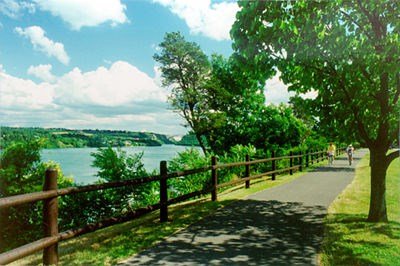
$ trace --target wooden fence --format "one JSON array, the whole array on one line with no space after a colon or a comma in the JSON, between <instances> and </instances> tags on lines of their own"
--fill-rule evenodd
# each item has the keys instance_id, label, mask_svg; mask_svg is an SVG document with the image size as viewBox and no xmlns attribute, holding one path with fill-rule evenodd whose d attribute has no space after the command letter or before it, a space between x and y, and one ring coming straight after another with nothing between
<instances>
[{"instance_id":1,"label":"wooden fence","mask_svg":"<svg viewBox=\"0 0 400 266\"><path fill-rule=\"evenodd\" d=\"M32 193L0 198L0 209L11 207L34 202L43 201L43 216L44 238L9 251L0 254L0 266L9 263L34 253L43 249L43 265L58 264L58 242L69 239L113 225L131 220L158 209L160 210L160 221L164 222L168 220L168 206L198 196L205 195L211 193L211 200L216 201L218 189L228 186L232 186L241 183L245 183L246 188L250 188L250 180L256 179L266 176L271 176L271 180L275 180L277 174L284 172L288 172L292 175L294 170L302 171L303 167L309 167L310 164L321 161L325 159L325 151L316 151L297 154L295 155L291 152L289 156L275 157L274 152L271 158L261 159L251 161L248 155L246 161L224 164L218 164L216 156L212 158L211 166L171 173L167 172L167 161L160 162L160 175L143 177L138 179L124 180L107 183L57 189L57 169L47 169L46 172L43 191ZM160 182L160 201L156 204L133 210L121 216L110 218L78 228L73 229L59 233L58 228L58 197L75 194L120 187L141 185L152 182ZM211 184L210 188L185 194L172 199L168 199L168 192L167 179L178 177L183 177L188 175L207 172L211 170ZM240 167L245 166L245 172L244 176L235 180L222 184L218 184L218 170L223 168ZM271 162L271 170L267 172L251 175L250 166L267 162ZM276 162L283 160L289 160L289 167L282 169L277 169ZM337 149L338 156L345 149Z\"/></svg>"}]
</instances>

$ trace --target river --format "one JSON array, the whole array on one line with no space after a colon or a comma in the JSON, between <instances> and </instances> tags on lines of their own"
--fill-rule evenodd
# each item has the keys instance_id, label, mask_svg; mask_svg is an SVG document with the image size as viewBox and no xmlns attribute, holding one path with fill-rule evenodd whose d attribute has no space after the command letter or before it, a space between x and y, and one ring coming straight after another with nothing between
<instances>
[{"instance_id":1,"label":"river","mask_svg":"<svg viewBox=\"0 0 400 266\"><path fill-rule=\"evenodd\" d=\"M46 149L41 152L42 161L51 160L60 164L60 166L65 176L73 176L75 183L82 184L93 184L98 178L96 175L98 169L92 166L93 158L90 154L97 151L97 148L69 148L65 149ZM186 146L170 145L163 145L161 146L152 146L124 147L120 149L127 152L127 154L131 154L143 152L143 156L142 160L144 164L145 169L149 172L159 168L160 161L164 160L168 161L175 157L178 153L190 148Z\"/></svg>"}]
</instances>

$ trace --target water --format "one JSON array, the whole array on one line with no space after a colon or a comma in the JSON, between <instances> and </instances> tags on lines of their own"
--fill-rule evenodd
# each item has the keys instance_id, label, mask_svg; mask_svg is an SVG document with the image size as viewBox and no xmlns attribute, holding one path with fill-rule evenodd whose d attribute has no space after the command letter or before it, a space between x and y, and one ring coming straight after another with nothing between
<instances>
[{"instance_id":1,"label":"water","mask_svg":"<svg viewBox=\"0 0 400 266\"><path fill-rule=\"evenodd\" d=\"M51 160L59 164L65 176L72 176L75 182L81 184L90 184L95 182L98 178L96 175L98 168L92 167L92 163L94 159L90 154L97 151L97 148L70 148L66 149L46 149L42 151L42 161L46 161ZM161 146L155 146L125 147L121 149L129 154L131 154L143 152L142 161L146 170L149 172L159 168L160 161L164 160L168 161L177 156L178 153L190 148L186 146L170 145L163 145Z\"/></svg>"}]
</instances>

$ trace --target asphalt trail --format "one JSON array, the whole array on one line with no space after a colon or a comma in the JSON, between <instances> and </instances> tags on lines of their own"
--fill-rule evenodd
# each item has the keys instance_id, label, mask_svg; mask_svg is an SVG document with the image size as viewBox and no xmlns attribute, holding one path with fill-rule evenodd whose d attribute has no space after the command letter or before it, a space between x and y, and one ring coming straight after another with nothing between
<instances>
[{"instance_id":1,"label":"asphalt trail","mask_svg":"<svg viewBox=\"0 0 400 266\"><path fill-rule=\"evenodd\" d=\"M169 237L152 247L130 258L119 265L279 265L318 265L317 260L318 251L323 238L323 219L327 213L327 207L354 178L355 167L361 158L366 154L368 150L361 150L355 152L353 165L349 166L346 157L336 159L332 166L324 165L290 182L251 195L226 206L210 216Z\"/></svg>"}]
</instances>

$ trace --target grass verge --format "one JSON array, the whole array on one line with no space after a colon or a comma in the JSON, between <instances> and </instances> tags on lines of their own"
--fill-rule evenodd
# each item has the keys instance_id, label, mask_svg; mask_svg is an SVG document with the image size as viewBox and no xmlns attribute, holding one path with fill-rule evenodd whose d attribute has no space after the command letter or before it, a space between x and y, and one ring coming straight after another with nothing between
<instances>
[{"instance_id":1,"label":"grass verge","mask_svg":"<svg viewBox=\"0 0 400 266\"><path fill-rule=\"evenodd\" d=\"M59 243L59 265L113 265L122 261L168 236L213 213L218 209L234 201L242 198L250 194L290 181L303 175L307 171L294 173L292 176L288 175L278 176L276 181L270 181L270 177L262 178L252 182L249 189L244 189L244 184L239 186L233 187L218 194L218 201L212 202L209 196L169 207L169 221L165 223L159 223L159 210L145 216L125 223L106 228L75 238ZM19 260L10 265L40 265L42 262L42 251ZM319 163L312 166L306 170L309 171L324 163Z\"/></svg>"},{"instance_id":2,"label":"grass verge","mask_svg":"<svg viewBox=\"0 0 400 266\"><path fill-rule=\"evenodd\" d=\"M400 159L397 159L391 163L387 173L387 185L386 198L389 223L370 223L366 222L369 208L370 188L370 177L369 156L365 156L359 163L356 170L356 176L354 180L332 204L329 208L325 223L325 236L320 255L320 265L400 265Z\"/></svg>"}]
</instances>

